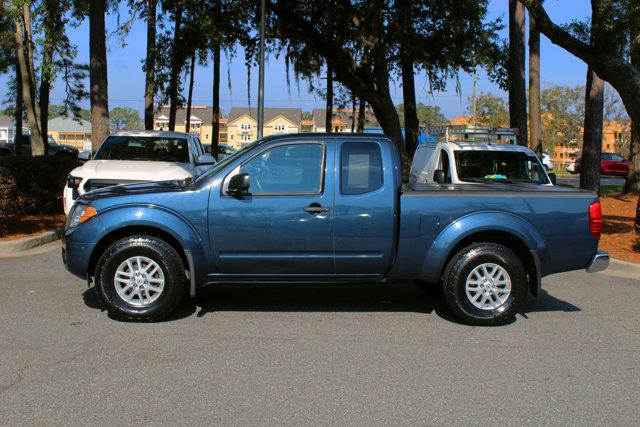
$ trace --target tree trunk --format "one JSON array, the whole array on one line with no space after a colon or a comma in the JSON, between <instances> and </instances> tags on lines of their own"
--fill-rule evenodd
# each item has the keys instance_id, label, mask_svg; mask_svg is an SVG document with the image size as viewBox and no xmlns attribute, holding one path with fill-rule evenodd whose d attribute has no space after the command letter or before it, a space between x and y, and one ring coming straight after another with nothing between
<instances>
[{"instance_id":1,"label":"tree trunk","mask_svg":"<svg viewBox=\"0 0 640 427\"><path fill-rule=\"evenodd\" d=\"M16 155L20 156L22 149L22 135L23 131L22 127L23 117L23 92L22 79L20 71L20 66L18 63L18 59L16 54L16 62L15 66L16 78L16 90L15 94L16 98L14 119L15 123L14 146Z\"/></svg>"},{"instance_id":2,"label":"tree trunk","mask_svg":"<svg viewBox=\"0 0 640 427\"><path fill-rule=\"evenodd\" d=\"M510 126L518 129L518 143L523 146L527 146L527 119L525 69L525 21L524 4L519 0L509 0L509 60L508 69Z\"/></svg>"},{"instance_id":3,"label":"tree trunk","mask_svg":"<svg viewBox=\"0 0 640 427\"><path fill-rule=\"evenodd\" d=\"M191 64L189 85L188 92L187 108L186 113L185 131L190 133L190 121L192 105L192 101L194 81L196 56L196 51L194 50L191 57Z\"/></svg>"},{"instance_id":4,"label":"tree trunk","mask_svg":"<svg viewBox=\"0 0 640 427\"><path fill-rule=\"evenodd\" d=\"M601 79L589 68L587 72L587 80L585 98L585 112L583 145L581 161L580 188L599 192L600 176L600 163L602 144L603 112L604 112L604 81Z\"/></svg>"},{"instance_id":5,"label":"tree trunk","mask_svg":"<svg viewBox=\"0 0 640 427\"><path fill-rule=\"evenodd\" d=\"M89 23L90 27L90 90L92 133L91 139L93 153L97 150L109 133L108 83L107 68L106 43L105 14L105 0L91 0L90 5Z\"/></svg>"},{"instance_id":6,"label":"tree trunk","mask_svg":"<svg viewBox=\"0 0 640 427\"><path fill-rule=\"evenodd\" d=\"M28 3L24 3L22 9L22 14L16 18L16 29L15 33L16 51L17 60L19 64L23 99L27 112L27 119L30 125L31 137L31 153L35 156L45 154L42 137L40 130L40 112L36 97L36 88L33 61L32 39L31 26L30 7Z\"/></svg>"},{"instance_id":7,"label":"tree trunk","mask_svg":"<svg viewBox=\"0 0 640 427\"><path fill-rule=\"evenodd\" d=\"M174 26L174 33L171 60L171 66L169 88L169 95L170 105L168 126L170 131L175 131L175 125L178 97L178 77L182 62L180 52L178 52L179 48L181 24L183 8L181 0L177 0L176 4Z\"/></svg>"},{"instance_id":8,"label":"tree trunk","mask_svg":"<svg viewBox=\"0 0 640 427\"><path fill-rule=\"evenodd\" d=\"M333 112L333 67L329 62L327 65L327 71L326 82L327 80L326 89L326 107L325 126L326 132L331 133L333 130L332 126Z\"/></svg>"},{"instance_id":9,"label":"tree trunk","mask_svg":"<svg viewBox=\"0 0 640 427\"><path fill-rule=\"evenodd\" d=\"M400 54L403 94L404 112L404 140L407 153L409 158L412 158L418 144L419 124L417 112L415 89L414 61L411 56L410 47L406 45L407 38L410 38L413 31L412 23L411 0L402 0L398 2L400 14L401 30L405 36L400 38Z\"/></svg>"},{"instance_id":10,"label":"tree trunk","mask_svg":"<svg viewBox=\"0 0 640 427\"><path fill-rule=\"evenodd\" d=\"M46 28L42 62L42 67L39 94L39 103L41 128L41 132L43 139L44 153L48 152L48 117L50 93L53 76L53 55L54 51L50 33L51 29Z\"/></svg>"},{"instance_id":11,"label":"tree trunk","mask_svg":"<svg viewBox=\"0 0 640 427\"><path fill-rule=\"evenodd\" d=\"M157 0L147 0L147 46L145 64L145 103L144 122L145 130L154 130L154 107L155 85L156 31Z\"/></svg>"},{"instance_id":12,"label":"tree trunk","mask_svg":"<svg viewBox=\"0 0 640 427\"><path fill-rule=\"evenodd\" d=\"M542 125L540 99L541 94L540 79L540 34L536 27L534 18L529 14L529 105L530 127L530 148L542 159L543 148L542 141Z\"/></svg>"},{"instance_id":13,"label":"tree trunk","mask_svg":"<svg viewBox=\"0 0 640 427\"><path fill-rule=\"evenodd\" d=\"M355 133L356 123L356 98L354 94L352 92L352 97L351 102L352 100L351 117L351 133Z\"/></svg>"},{"instance_id":14,"label":"tree trunk","mask_svg":"<svg viewBox=\"0 0 640 427\"><path fill-rule=\"evenodd\" d=\"M217 158L219 149L220 117L220 57L221 51L219 43L215 43L213 51L213 84L212 127L212 135L211 154Z\"/></svg>"},{"instance_id":15,"label":"tree trunk","mask_svg":"<svg viewBox=\"0 0 640 427\"><path fill-rule=\"evenodd\" d=\"M358 133L363 133L364 131L365 124L366 118L366 103L362 98L360 99L358 115L357 130Z\"/></svg>"},{"instance_id":16,"label":"tree trunk","mask_svg":"<svg viewBox=\"0 0 640 427\"><path fill-rule=\"evenodd\" d=\"M640 193L640 127L632 122L631 129L631 135L628 160L629 160L629 173L625 185L624 192ZM640 73L640 4L636 2L630 3L629 15L630 19L630 57L631 65ZM639 217L636 221L640 221Z\"/></svg>"}]
</instances>

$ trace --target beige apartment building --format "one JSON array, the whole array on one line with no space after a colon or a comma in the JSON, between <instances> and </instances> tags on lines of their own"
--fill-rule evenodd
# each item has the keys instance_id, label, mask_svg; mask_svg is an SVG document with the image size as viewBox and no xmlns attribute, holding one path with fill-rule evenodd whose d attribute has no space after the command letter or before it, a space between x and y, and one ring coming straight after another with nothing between
<instances>
[{"instance_id":1,"label":"beige apartment building","mask_svg":"<svg viewBox=\"0 0 640 427\"><path fill-rule=\"evenodd\" d=\"M207 106L191 106L190 124L188 132L198 135L202 143L206 145L210 145L212 141L212 135L213 131L212 127L213 111L211 107ZM154 117L154 130L168 130L169 120L169 106L162 106L156 113ZM176 112L176 118L175 131L180 132L186 132L186 107L179 107ZM227 144L226 119L222 117L219 122L220 126L219 133L219 140L221 144Z\"/></svg>"},{"instance_id":2,"label":"beige apartment building","mask_svg":"<svg viewBox=\"0 0 640 427\"><path fill-rule=\"evenodd\" d=\"M246 108L234 107L230 111L226 128L228 136L228 144L236 148L240 148L257 139L257 108ZM277 134L296 133L300 132L302 112L297 108L265 108L264 113L264 125L263 132L264 136L268 136Z\"/></svg>"}]
</instances>

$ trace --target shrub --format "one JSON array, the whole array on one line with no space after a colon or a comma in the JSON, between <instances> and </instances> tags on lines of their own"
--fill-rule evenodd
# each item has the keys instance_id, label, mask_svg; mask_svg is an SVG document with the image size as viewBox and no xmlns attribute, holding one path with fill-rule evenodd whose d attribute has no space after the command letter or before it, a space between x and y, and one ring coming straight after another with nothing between
<instances>
[{"instance_id":1,"label":"shrub","mask_svg":"<svg viewBox=\"0 0 640 427\"><path fill-rule=\"evenodd\" d=\"M56 214L63 213L62 193L69 172L80 164L76 158L65 156L51 156L23 157L9 156L0 158L0 215L4 216L10 214Z\"/></svg>"}]
</instances>

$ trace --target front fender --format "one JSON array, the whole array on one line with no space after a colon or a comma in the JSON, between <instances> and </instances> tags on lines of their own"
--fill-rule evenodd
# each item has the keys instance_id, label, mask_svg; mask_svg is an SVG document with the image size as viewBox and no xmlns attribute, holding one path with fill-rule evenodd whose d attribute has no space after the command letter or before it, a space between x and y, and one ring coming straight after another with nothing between
<instances>
[{"instance_id":1,"label":"front fender","mask_svg":"<svg viewBox=\"0 0 640 427\"><path fill-rule=\"evenodd\" d=\"M145 204L129 204L108 208L100 212L97 218L104 227L99 240L128 227L146 227L158 229L172 236L182 247L184 251L189 251L194 262L195 273L194 277L199 280L206 276L207 268L206 264L208 249L208 239L201 235L204 231L198 231L186 218L174 211L161 206Z\"/></svg>"},{"instance_id":2,"label":"front fender","mask_svg":"<svg viewBox=\"0 0 640 427\"><path fill-rule=\"evenodd\" d=\"M423 262L421 275L425 280L436 281L440 280L440 275L451 252L461 241L477 233L491 231L497 231L511 234L525 243L530 250L534 252L540 262L544 263L547 259L547 252L544 238L531 224L522 218L513 214L499 211L479 211L460 217L444 228L436 238L427 253Z\"/></svg>"}]
</instances>

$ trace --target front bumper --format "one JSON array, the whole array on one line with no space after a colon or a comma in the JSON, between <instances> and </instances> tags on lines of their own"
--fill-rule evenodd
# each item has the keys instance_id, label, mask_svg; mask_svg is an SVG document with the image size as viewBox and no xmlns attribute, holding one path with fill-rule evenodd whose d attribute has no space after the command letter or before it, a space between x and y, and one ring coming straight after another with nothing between
<instances>
[{"instance_id":1,"label":"front bumper","mask_svg":"<svg viewBox=\"0 0 640 427\"><path fill-rule=\"evenodd\" d=\"M599 252L594 256L587 267L586 272L593 273L603 271L607 269L610 263L610 258L608 253L603 252Z\"/></svg>"}]
</instances>

